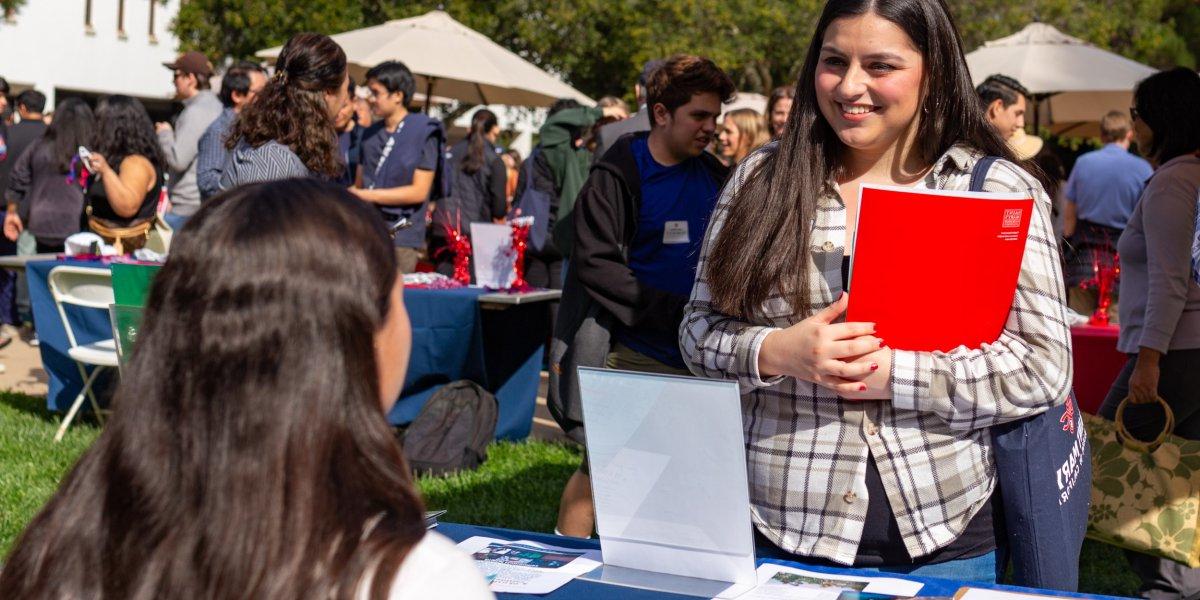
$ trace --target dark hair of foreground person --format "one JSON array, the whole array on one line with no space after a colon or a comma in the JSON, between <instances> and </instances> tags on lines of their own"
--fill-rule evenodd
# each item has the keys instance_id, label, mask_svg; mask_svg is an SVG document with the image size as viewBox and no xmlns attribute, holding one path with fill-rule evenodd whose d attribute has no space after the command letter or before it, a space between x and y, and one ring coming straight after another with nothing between
<instances>
[{"instance_id":1,"label":"dark hair of foreground person","mask_svg":"<svg viewBox=\"0 0 1200 600\"><path fill-rule=\"evenodd\" d=\"M175 239L169 260L154 280L140 336L114 400L112 418L15 545L0 574L0 598L351 598L370 579L370 598L384 598L406 553L424 536L423 508L402 453L383 415L374 335L387 320L398 275L390 238L374 209L336 186L309 180L287 180L241 187L207 201Z\"/></svg>"}]
</instances>

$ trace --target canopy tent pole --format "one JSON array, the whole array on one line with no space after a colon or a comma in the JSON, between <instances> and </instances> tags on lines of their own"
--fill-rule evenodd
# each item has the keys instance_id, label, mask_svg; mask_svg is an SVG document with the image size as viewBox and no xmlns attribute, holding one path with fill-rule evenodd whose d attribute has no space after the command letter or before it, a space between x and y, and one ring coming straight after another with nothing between
<instances>
[{"instance_id":1,"label":"canopy tent pole","mask_svg":"<svg viewBox=\"0 0 1200 600\"><path fill-rule=\"evenodd\" d=\"M424 108L424 112L429 115L432 103L434 85L436 78L432 77L427 77L426 98L426 102Z\"/></svg>"}]
</instances>

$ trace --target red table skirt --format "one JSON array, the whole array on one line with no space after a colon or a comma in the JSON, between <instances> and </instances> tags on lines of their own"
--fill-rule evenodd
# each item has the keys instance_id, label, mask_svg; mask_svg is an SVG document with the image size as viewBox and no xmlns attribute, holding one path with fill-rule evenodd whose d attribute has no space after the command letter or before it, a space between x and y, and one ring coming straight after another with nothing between
<instances>
[{"instance_id":1,"label":"red table skirt","mask_svg":"<svg viewBox=\"0 0 1200 600\"><path fill-rule=\"evenodd\" d=\"M1127 355L1117 351L1116 347L1119 331L1117 326L1081 326L1072 328L1073 355L1074 361L1074 388L1081 410L1094 414L1098 411L1114 381L1128 359Z\"/></svg>"}]
</instances>

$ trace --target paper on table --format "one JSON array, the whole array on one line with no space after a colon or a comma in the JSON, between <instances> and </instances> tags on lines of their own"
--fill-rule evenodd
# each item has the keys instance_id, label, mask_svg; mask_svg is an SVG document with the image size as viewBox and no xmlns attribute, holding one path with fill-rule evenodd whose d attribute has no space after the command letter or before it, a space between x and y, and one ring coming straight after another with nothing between
<instances>
[{"instance_id":1,"label":"paper on table","mask_svg":"<svg viewBox=\"0 0 1200 600\"><path fill-rule=\"evenodd\" d=\"M471 223L472 263L475 270L476 283L484 287L498 289L507 289L515 279L514 261L516 256L512 250L512 230L510 226L486 223Z\"/></svg>"},{"instance_id":2,"label":"paper on table","mask_svg":"<svg viewBox=\"0 0 1200 600\"><path fill-rule=\"evenodd\" d=\"M578 576L593 570L600 565L600 552L593 550L576 550L544 545L525 540L512 541L476 536L460 542L457 546L472 555L487 580L491 591L501 593L544 594L554 591Z\"/></svg>"},{"instance_id":3,"label":"paper on table","mask_svg":"<svg viewBox=\"0 0 1200 600\"><path fill-rule=\"evenodd\" d=\"M920 583L894 578L861 577L812 572L776 564L767 563L757 567L758 586L738 600L798 599L811 600L836 600L846 591L860 592L859 596L872 595L910 597L916 595L924 585Z\"/></svg>"},{"instance_id":4,"label":"paper on table","mask_svg":"<svg viewBox=\"0 0 1200 600\"><path fill-rule=\"evenodd\" d=\"M1044 595L1008 592L993 590L964 587L958 590L954 598L957 600L1039 600L1053 597Z\"/></svg>"}]
</instances>

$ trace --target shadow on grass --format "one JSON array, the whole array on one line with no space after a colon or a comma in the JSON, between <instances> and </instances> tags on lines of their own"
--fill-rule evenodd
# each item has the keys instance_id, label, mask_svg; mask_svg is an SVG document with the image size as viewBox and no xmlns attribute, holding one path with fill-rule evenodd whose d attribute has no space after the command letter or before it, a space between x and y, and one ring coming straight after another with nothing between
<instances>
[{"instance_id":1,"label":"shadow on grass","mask_svg":"<svg viewBox=\"0 0 1200 600\"><path fill-rule=\"evenodd\" d=\"M61 422L63 415L49 410L46 405L46 397L33 396L16 392L4 391L0 393L0 405L5 405L19 412L24 413L44 422L56 426ZM85 406L73 421L72 426L82 425L95 426L99 424L89 412L83 412L89 409Z\"/></svg>"}]
</instances>

